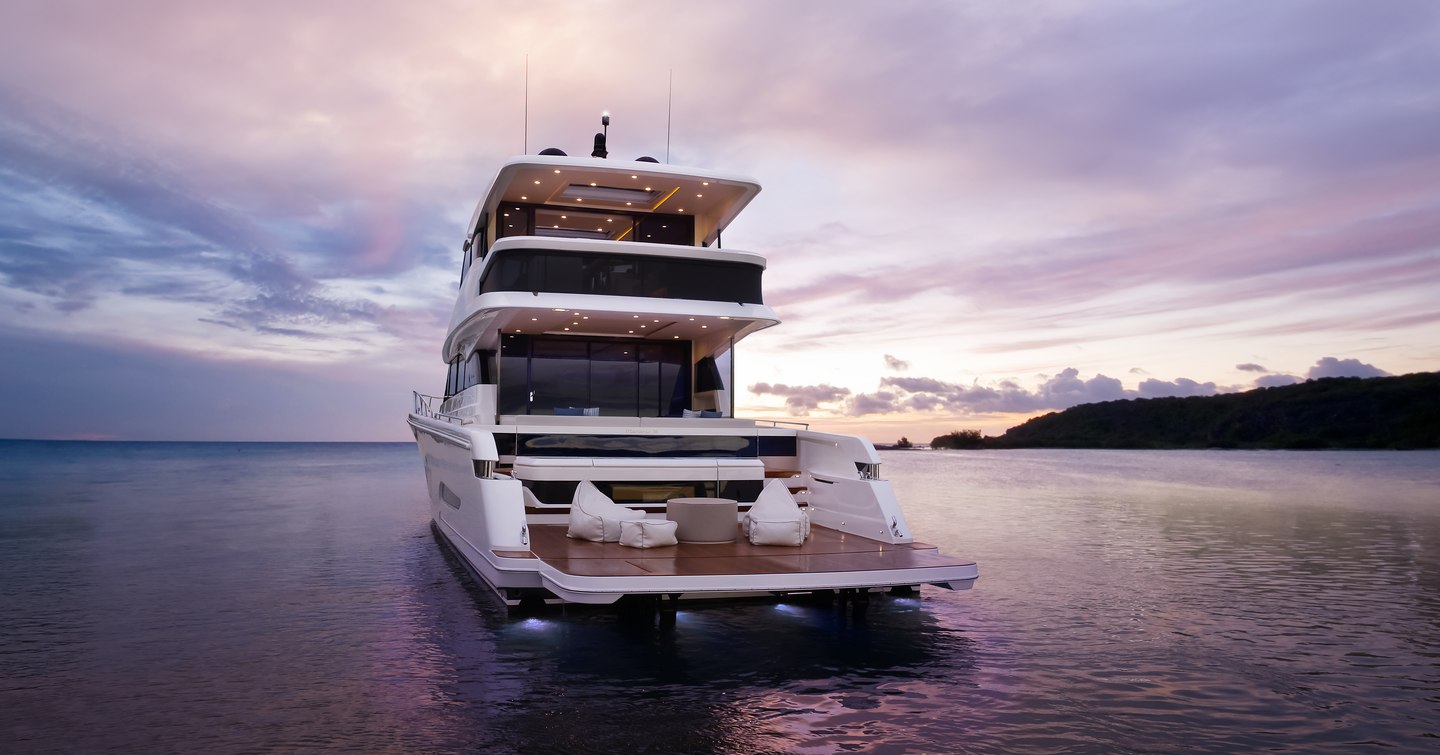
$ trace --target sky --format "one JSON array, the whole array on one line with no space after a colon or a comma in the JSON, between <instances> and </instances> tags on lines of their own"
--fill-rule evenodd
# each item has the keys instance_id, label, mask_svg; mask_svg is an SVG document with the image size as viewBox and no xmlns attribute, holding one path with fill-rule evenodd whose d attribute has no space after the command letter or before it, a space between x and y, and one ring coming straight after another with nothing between
<instances>
[{"instance_id":1,"label":"sky","mask_svg":"<svg viewBox=\"0 0 1440 755\"><path fill-rule=\"evenodd\" d=\"M765 296L783 322L737 346L737 413L893 441L973 428L995 435L1029 417L1091 401L1239 391L1326 376L1372 376L1440 370L1440 3L1216 0L1204 2L461 2L89 2L0 0L0 437L165 440L406 440L411 391L441 393L445 372L439 351L456 291L465 221L503 159L553 146L582 155L606 110L612 160L642 155L756 178L765 189L725 233L724 246L766 255Z\"/></svg>"}]
</instances>

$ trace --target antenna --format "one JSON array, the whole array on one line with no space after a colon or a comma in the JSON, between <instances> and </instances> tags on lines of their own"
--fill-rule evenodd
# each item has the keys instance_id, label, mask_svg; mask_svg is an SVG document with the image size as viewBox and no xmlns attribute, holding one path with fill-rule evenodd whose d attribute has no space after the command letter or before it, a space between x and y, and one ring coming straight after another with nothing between
<instances>
[{"instance_id":1,"label":"antenna","mask_svg":"<svg viewBox=\"0 0 1440 755\"><path fill-rule=\"evenodd\" d=\"M527 52L525 59L524 94L524 134L522 154L528 154L528 61L529 57Z\"/></svg>"},{"instance_id":2,"label":"antenna","mask_svg":"<svg viewBox=\"0 0 1440 755\"><path fill-rule=\"evenodd\" d=\"M673 67L669 73L669 81L667 97L667 132L666 155L666 164L670 164L670 150L673 97Z\"/></svg>"}]
</instances>

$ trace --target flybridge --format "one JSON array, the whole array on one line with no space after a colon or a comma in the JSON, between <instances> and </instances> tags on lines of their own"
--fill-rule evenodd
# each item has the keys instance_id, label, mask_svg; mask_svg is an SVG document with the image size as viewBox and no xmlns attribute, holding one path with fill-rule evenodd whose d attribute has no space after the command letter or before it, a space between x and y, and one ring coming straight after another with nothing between
<instances>
[{"instance_id":1,"label":"flybridge","mask_svg":"<svg viewBox=\"0 0 1440 755\"><path fill-rule=\"evenodd\" d=\"M557 148L544 149L539 155L514 158L502 166L472 216L464 249L483 255L497 239L519 235L656 243L686 246L719 246L721 232L760 191L759 183L747 177L700 169L660 164L648 156L631 161L606 160L605 133L596 134L596 148L591 157L572 157Z\"/></svg>"}]
</instances>

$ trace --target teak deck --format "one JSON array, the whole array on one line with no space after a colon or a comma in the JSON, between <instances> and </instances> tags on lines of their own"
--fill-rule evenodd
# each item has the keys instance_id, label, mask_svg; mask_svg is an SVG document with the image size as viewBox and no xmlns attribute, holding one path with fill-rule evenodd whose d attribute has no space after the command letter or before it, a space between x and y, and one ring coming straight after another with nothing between
<instances>
[{"instance_id":1,"label":"teak deck","mask_svg":"<svg viewBox=\"0 0 1440 755\"><path fill-rule=\"evenodd\" d=\"M811 536L802 546L754 546L738 534L736 543L681 543L675 546L646 549L633 548L614 543L599 543L568 538L565 525L531 524L529 529L530 553L496 552L511 558L533 555L563 573L579 576L642 576L789 574L847 572L972 565L972 561L941 556L935 546L917 543L889 544L813 525Z\"/></svg>"}]
</instances>

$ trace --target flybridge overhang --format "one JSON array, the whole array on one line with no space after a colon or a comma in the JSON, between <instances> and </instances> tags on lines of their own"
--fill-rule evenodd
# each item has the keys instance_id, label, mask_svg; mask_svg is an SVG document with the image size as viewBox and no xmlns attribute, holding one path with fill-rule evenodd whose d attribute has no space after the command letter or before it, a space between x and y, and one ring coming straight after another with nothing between
<instances>
[{"instance_id":1,"label":"flybridge overhang","mask_svg":"<svg viewBox=\"0 0 1440 755\"><path fill-rule=\"evenodd\" d=\"M490 219L502 215L502 204L509 203L543 207L623 213L630 215L663 214L693 217L697 240L706 245L713 243L724 229L760 191L760 184L751 178L695 168L666 165L644 161L627 162L588 157L542 155L513 158L501 166L486 195L472 215L467 245Z\"/></svg>"}]
</instances>

